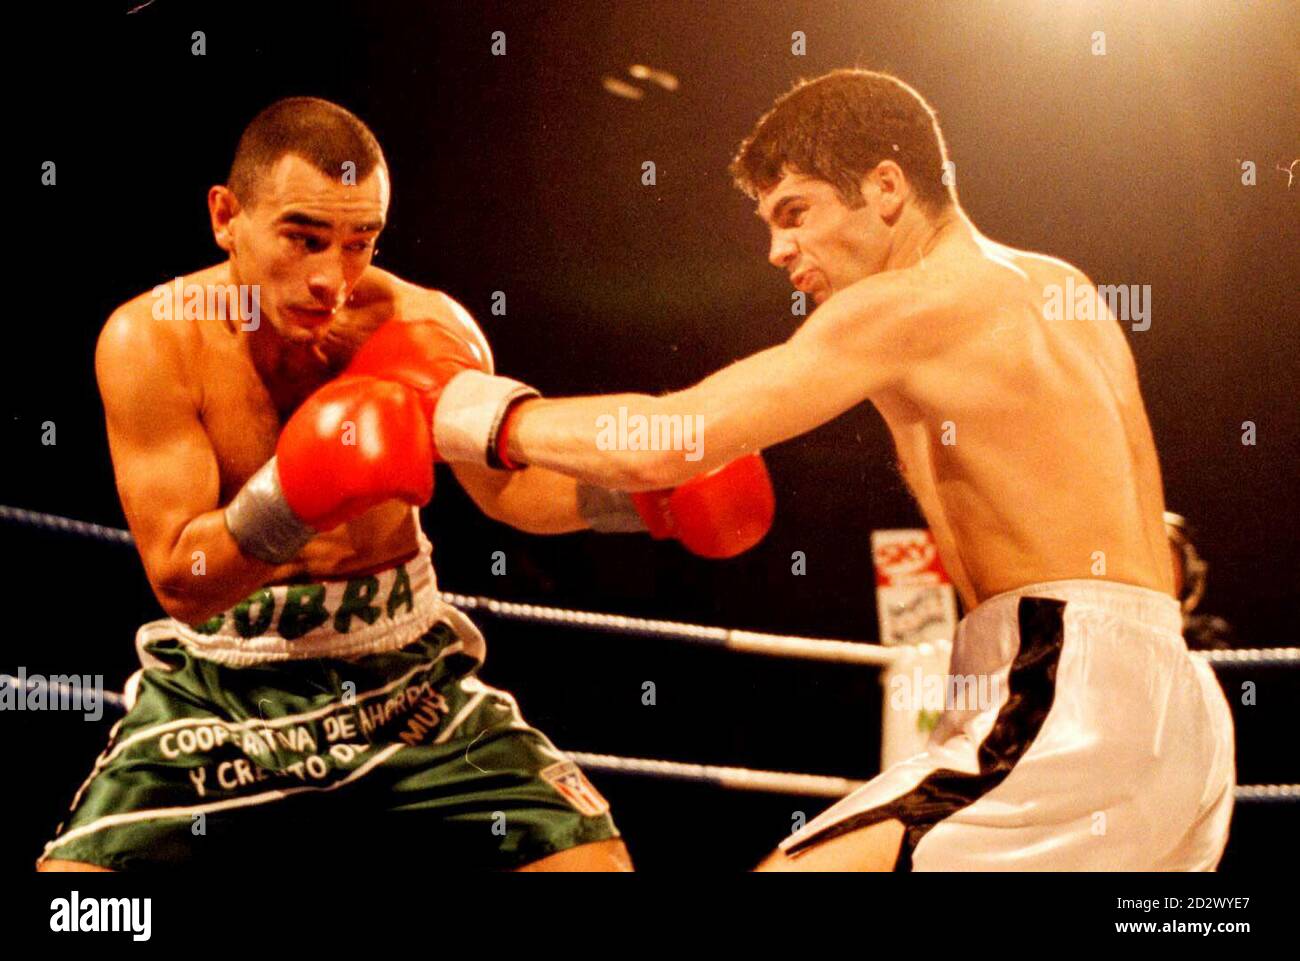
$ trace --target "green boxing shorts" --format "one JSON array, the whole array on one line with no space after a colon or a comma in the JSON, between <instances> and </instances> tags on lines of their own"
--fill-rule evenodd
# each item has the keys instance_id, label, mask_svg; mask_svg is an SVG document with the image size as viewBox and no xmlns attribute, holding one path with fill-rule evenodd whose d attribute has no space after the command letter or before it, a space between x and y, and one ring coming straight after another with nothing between
<instances>
[{"instance_id":1,"label":"green boxing shorts","mask_svg":"<svg viewBox=\"0 0 1300 961\"><path fill-rule=\"evenodd\" d=\"M195 628L167 618L144 625L136 635L142 666L126 685L127 710L41 859L73 860L121 870L186 866L296 874L305 869L410 867L422 862L473 869L512 869L574 846L619 837L605 801L575 764L522 718L514 697L477 679L486 648L472 622L438 598L424 537L418 558L380 574L346 581L272 586L261 589L230 610Z\"/></svg>"}]
</instances>

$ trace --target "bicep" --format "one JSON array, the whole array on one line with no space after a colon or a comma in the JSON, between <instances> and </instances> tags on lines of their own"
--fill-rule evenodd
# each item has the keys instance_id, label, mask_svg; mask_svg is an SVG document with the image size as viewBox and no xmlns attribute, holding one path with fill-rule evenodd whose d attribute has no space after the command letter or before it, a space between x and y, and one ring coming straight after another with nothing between
<instances>
[{"instance_id":1,"label":"bicep","mask_svg":"<svg viewBox=\"0 0 1300 961\"><path fill-rule=\"evenodd\" d=\"M219 474L215 454L191 398L179 374L156 350L136 339L103 337L95 359L116 483L127 519L151 580L164 574L172 551L188 522L219 505Z\"/></svg>"}]
</instances>

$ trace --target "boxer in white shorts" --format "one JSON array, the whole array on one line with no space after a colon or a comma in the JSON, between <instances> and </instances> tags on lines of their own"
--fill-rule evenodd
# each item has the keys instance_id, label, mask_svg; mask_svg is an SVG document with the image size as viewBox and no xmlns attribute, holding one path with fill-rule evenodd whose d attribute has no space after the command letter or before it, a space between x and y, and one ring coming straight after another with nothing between
<instances>
[{"instance_id":1,"label":"boxer in white shorts","mask_svg":"<svg viewBox=\"0 0 1300 961\"><path fill-rule=\"evenodd\" d=\"M1115 583L1074 580L1028 586L991 597L961 622L953 648L950 675L991 678L992 704L945 711L924 753L895 765L823 813L779 846L786 858L867 826L895 820L905 826L895 867L922 870L1211 870L1220 859L1232 810L1234 777L1232 721L1220 687L1206 663L1188 656L1177 601L1155 591Z\"/></svg>"},{"instance_id":2,"label":"boxer in white shorts","mask_svg":"<svg viewBox=\"0 0 1300 961\"><path fill-rule=\"evenodd\" d=\"M847 69L801 84L778 101L741 147L731 170L771 231L769 258L816 307L788 341L737 362L691 387L658 397L636 394L520 401L516 384L477 371L448 369L434 415L439 451L451 461L525 463L568 473L587 483L634 491L667 487L699 471L812 430L860 403L873 403L891 431L901 468L968 614L955 640L954 670L1000 681L999 697L984 706L946 710L927 752L881 775L786 841L761 867L778 870L997 869L1210 869L1226 844L1234 778L1231 717L1215 679L1185 650L1163 520L1164 501L1159 463L1127 338L1151 327L1150 302L1128 301L1128 287L1098 286L1064 261L994 243L976 229L959 205L938 120L921 95L891 75ZM605 443L601 425L610 422L697 423L703 443L690 454ZM863 544L872 510L871 492L863 489ZM817 564L816 543L791 542L809 552L809 577Z\"/></svg>"}]
</instances>

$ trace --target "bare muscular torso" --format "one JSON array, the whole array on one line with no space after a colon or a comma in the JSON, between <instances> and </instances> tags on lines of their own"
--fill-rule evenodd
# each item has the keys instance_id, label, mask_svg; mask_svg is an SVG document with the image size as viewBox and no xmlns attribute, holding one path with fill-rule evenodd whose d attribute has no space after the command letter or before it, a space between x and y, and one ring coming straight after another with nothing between
<instances>
[{"instance_id":1,"label":"bare muscular torso","mask_svg":"<svg viewBox=\"0 0 1300 961\"><path fill-rule=\"evenodd\" d=\"M1173 581L1162 518L1163 496L1159 465L1130 350L1116 320L1045 320L1044 289L1048 284L1089 283L1079 271L1059 261L980 240L955 242L915 268L949 286L950 316L941 319L945 343L926 360L909 366L900 384L872 400L883 415L896 444L901 470L936 538L941 557L968 609L997 593L1033 583L1068 578L1106 579L1171 592Z\"/></svg>"},{"instance_id":2,"label":"bare muscular torso","mask_svg":"<svg viewBox=\"0 0 1300 961\"><path fill-rule=\"evenodd\" d=\"M252 474L272 455L284 421L306 396L334 376L358 345L348 334L363 337L401 308L397 288L379 277L360 288L352 306L345 307L333 325L329 367L322 365L305 350L299 357L285 357L276 371L260 374L252 359L249 340L221 321L198 324L191 357L198 393L199 415L214 449L220 472L220 504L228 503ZM332 531L319 534L285 570L277 570L276 579L339 577L382 569L414 555L418 549L416 527L411 507L397 500L386 502Z\"/></svg>"},{"instance_id":3,"label":"bare muscular torso","mask_svg":"<svg viewBox=\"0 0 1300 961\"><path fill-rule=\"evenodd\" d=\"M333 321L321 345L330 362L324 365L308 347L287 348L266 320L257 331L240 331L238 321L217 318L164 320L144 319L178 356L186 390L211 447L219 477L219 505L227 504L249 478L273 453L283 422L310 393L338 373L368 334L390 317L436 306L435 293L404 282L376 268L368 269L350 301ZM411 558L418 552L417 525L411 507L395 499L379 505L350 522L315 537L293 561L277 567L268 583L369 573ZM204 287L231 283L228 267L223 264L185 276L184 283ZM146 311L151 304L148 294L127 307Z\"/></svg>"}]
</instances>

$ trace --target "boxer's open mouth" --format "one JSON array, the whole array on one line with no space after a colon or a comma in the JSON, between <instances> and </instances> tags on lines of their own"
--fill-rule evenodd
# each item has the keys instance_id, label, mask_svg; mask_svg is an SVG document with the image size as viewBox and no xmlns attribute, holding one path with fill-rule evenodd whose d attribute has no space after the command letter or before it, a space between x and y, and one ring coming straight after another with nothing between
<instances>
[{"instance_id":1,"label":"boxer's open mouth","mask_svg":"<svg viewBox=\"0 0 1300 961\"><path fill-rule=\"evenodd\" d=\"M791 283L796 289L806 293L812 293L812 288L813 270L805 270L791 276Z\"/></svg>"}]
</instances>

